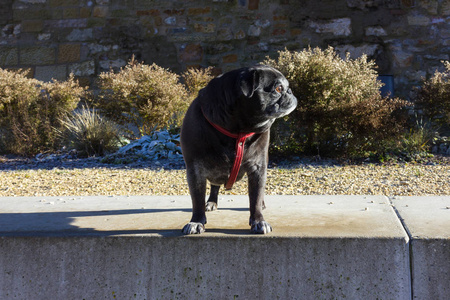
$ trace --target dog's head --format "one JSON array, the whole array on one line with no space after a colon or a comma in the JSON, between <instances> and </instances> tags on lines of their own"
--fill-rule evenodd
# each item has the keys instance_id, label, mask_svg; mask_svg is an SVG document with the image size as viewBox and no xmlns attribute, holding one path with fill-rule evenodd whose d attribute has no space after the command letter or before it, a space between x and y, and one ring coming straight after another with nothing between
<instances>
[{"instance_id":1,"label":"dog's head","mask_svg":"<svg viewBox=\"0 0 450 300\"><path fill-rule=\"evenodd\" d=\"M255 66L248 68L243 68L231 71L217 77L210 82L199 94L199 99L201 103L202 109L209 119L223 127L234 132L262 132L268 130L276 118L282 117L288 114L294 110L297 104L297 99L292 93L287 80L279 71L271 67L265 66Z\"/></svg>"},{"instance_id":2,"label":"dog's head","mask_svg":"<svg viewBox=\"0 0 450 300\"><path fill-rule=\"evenodd\" d=\"M283 117L292 112L297 107L297 100L290 89L287 79L277 70L271 67L265 66L256 66L254 67L241 69L238 80L241 96L236 104L238 111L242 114L241 118L246 118L250 120L255 120L256 123L263 123L267 121L272 121L277 118Z\"/></svg>"}]
</instances>

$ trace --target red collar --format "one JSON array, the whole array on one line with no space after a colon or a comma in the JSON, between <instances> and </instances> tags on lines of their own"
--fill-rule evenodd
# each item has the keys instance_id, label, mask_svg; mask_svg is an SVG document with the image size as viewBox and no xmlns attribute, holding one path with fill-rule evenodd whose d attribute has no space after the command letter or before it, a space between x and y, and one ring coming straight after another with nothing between
<instances>
[{"instance_id":1,"label":"red collar","mask_svg":"<svg viewBox=\"0 0 450 300\"><path fill-rule=\"evenodd\" d=\"M224 128L214 123L207 118L202 109L202 112L206 120L217 130L223 134L229 137L236 139L236 148L235 146L236 151L234 163L228 180L225 186L226 191L231 189L237 178L242 161L244 153L244 147L246 139L254 135L254 132L250 133L243 133L235 134L230 132Z\"/></svg>"}]
</instances>

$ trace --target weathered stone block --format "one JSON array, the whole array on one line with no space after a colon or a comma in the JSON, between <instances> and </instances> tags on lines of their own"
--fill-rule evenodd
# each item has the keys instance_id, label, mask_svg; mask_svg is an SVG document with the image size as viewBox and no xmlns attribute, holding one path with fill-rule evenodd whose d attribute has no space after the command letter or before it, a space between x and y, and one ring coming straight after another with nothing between
<instances>
[{"instance_id":1,"label":"weathered stone block","mask_svg":"<svg viewBox=\"0 0 450 300\"><path fill-rule=\"evenodd\" d=\"M450 1L445 1L447 2L442 3L442 6L440 10L442 15L446 16L450 15Z\"/></svg>"},{"instance_id":2,"label":"weathered stone block","mask_svg":"<svg viewBox=\"0 0 450 300\"><path fill-rule=\"evenodd\" d=\"M355 59L365 54L366 55L370 58L374 56L376 53L381 47L377 44L365 44L357 47L355 47L352 45L344 45L335 47L335 49L340 55L344 60L345 58L347 53L351 54L350 55L350 58Z\"/></svg>"},{"instance_id":3,"label":"weathered stone block","mask_svg":"<svg viewBox=\"0 0 450 300\"><path fill-rule=\"evenodd\" d=\"M314 29L316 33L330 33L336 36L350 36L352 32L351 27L351 19L349 18L342 18L338 19L334 19L327 22L319 22L311 21L309 25L312 29Z\"/></svg>"},{"instance_id":4,"label":"weathered stone block","mask_svg":"<svg viewBox=\"0 0 450 300\"><path fill-rule=\"evenodd\" d=\"M82 28L87 27L88 21L87 23L87 19L67 19L65 20L49 20L45 21L45 25L50 27L53 28Z\"/></svg>"},{"instance_id":5,"label":"weathered stone block","mask_svg":"<svg viewBox=\"0 0 450 300\"><path fill-rule=\"evenodd\" d=\"M191 62L198 61L202 60L203 56L203 49L201 45L197 44L190 44L183 48L181 53L180 58L182 62Z\"/></svg>"},{"instance_id":6,"label":"weathered stone block","mask_svg":"<svg viewBox=\"0 0 450 300\"><path fill-rule=\"evenodd\" d=\"M259 19L255 21L255 25L262 28L268 28L271 24L271 22L267 19ZM279 23L278 25L280 25Z\"/></svg>"},{"instance_id":7,"label":"weathered stone block","mask_svg":"<svg viewBox=\"0 0 450 300\"><path fill-rule=\"evenodd\" d=\"M179 27L177 28L173 28L169 29L169 31L168 32L172 34L182 34L186 32L187 30L187 28L183 27Z\"/></svg>"},{"instance_id":8,"label":"weathered stone block","mask_svg":"<svg viewBox=\"0 0 450 300\"><path fill-rule=\"evenodd\" d=\"M7 38L11 38L19 36L22 31L22 25L20 24L17 25L9 24L5 26L4 26L1 31L1 35L0 38ZM0 40L1 43L1 39Z\"/></svg>"},{"instance_id":9,"label":"weathered stone block","mask_svg":"<svg viewBox=\"0 0 450 300\"><path fill-rule=\"evenodd\" d=\"M207 14L211 12L211 7L201 7L197 8L189 8L188 11L188 15L200 15Z\"/></svg>"},{"instance_id":10,"label":"weathered stone block","mask_svg":"<svg viewBox=\"0 0 450 300\"><path fill-rule=\"evenodd\" d=\"M49 33L40 33L42 34L38 34L38 40L41 41L45 41L50 40L51 36L51 34Z\"/></svg>"},{"instance_id":11,"label":"weathered stone block","mask_svg":"<svg viewBox=\"0 0 450 300\"><path fill-rule=\"evenodd\" d=\"M42 31L44 26L44 22L41 20L26 20L22 21L22 32L40 32Z\"/></svg>"},{"instance_id":12,"label":"weathered stone block","mask_svg":"<svg viewBox=\"0 0 450 300\"><path fill-rule=\"evenodd\" d=\"M268 43L262 42L261 41L258 45L259 50L266 52L269 51L270 48Z\"/></svg>"},{"instance_id":13,"label":"weathered stone block","mask_svg":"<svg viewBox=\"0 0 450 300\"><path fill-rule=\"evenodd\" d=\"M51 9L51 18L49 19L54 20L62 19L63 17L63 9L61 8L55 8Z\"/></svg>"},{"instance_id":14,"label":"weathered stone block","mask_svg":"<svg viewBox=\"0 0 450 300\"><path fill-rule=\"evenodd\" d=\"M76 76L87 76L94 75L95 73L95 62L92 60L84 62L83 62L70 65L69 68L70 73L72 73Z\"/></svg>"},{"instance_id":15,"label":"weathered stone block","mask_svg":"<svg viewBox=\"0 0 450 300\"><path fill-rule=\"evenodd\" d=\"M236 39L240 40L245 38L246 36L245 32L242 29L238 30L235 34L235 39Z\"/></svg>"},{"instance_id":16,"label":"weathered stone block","mask_svg":"<svg viewBox=\"0 0 450 300\"><path fill-rule=\"evenodd\" d=\"M166 9L168 10L164 10L164 13L170 16L174 16L176 15L180 16L184 14L185 10L183 9Z\"/></svg>"},{"instance_id":17,"label":"weathered stone block","mask_svg":"<svg viewBox=\"0 0 450 300\"><path fill-rule=\"evenodd\" d=\"M108 16L109 11L109 7L107 6L95 6L93 10L92 16L98 18L103 18L107 16Z\"/></svg>"},{"instance_id":18,"label":"weathered stone block","mask_svg":"<svg viewBox=\"0 0 450 300\"><path fill-rule=\"evenodd\" d=\"M407 71L404 73L406 78L411 81L414 82L419 82L426 78L426 71L422 71L421 70L417 71Z\"/></svg>"},{"instance_id":19,"label":"weathered stone block","mask_svg":"<svg viewBox=\"0 0 450 300\"><path fill-rule=\"evenodd\" d=\"M407 18L408 22L408 25L413 26L426 26L430 24L430 22L431 22L429 17L421 15L416 15L412 16L408 16Z\"/></svg>"},{"instance_id":20,"label":"weathered stone block","mask_svg":"<svg viewBox=\"0 0 450 300\"><path fill-rule=\"evenodd\" d=\"M168 25L176 25L176 17L172 16L170 17L168 17L164 19L164 23Z\"/></svg>"},{"instance_id":21,"label":"weathered stone block","mask_svg":"<svg viewBox=\"0 0 450 300\"><path fill-rule=\"evenodd\" d=\"M439 3L441 1L431 0L418 0L419 7L421 7L427 10L429 14L434 14L434 15L438 13L438 9Z\"/></svg>"},{"instance_id":22,"label":"weathered stone block","mask_svg":"<svg viewBox=\"0 0 450 300\"><path fill-rule=\"evenodd\" d=\"M273 30L272 33L273 36L285 35L287 32L287 30L283 28L277 28Z\"/></svg>"},{"instance_id":23,"label":"weathered stone block","mask_svg":"<svg viewBox=\"0 0 450 300\"><path fill-rule=\"evenodd\" d=\"M234 63L238 61L238 56L235 54L229 54L231 55L227 55L222 58L222 62L227 64L228 63Z\"/></svg>"},{"instance_id":24,"label":"weathered stone block","mask_svg":"<svg viewBox=\"0 0 450 300\"><path fill-rule=\"evenodd\" d=\"M91 8L87 7L81 7L80 9L80 13L79 17L82 18L87 18L91 16Z\"/></svg>"},{"instance_id":25,"label":"weathered stone block","mask_svg":"<svg viewBox=\"0 0 450 300\"><path fill-rule=\"evenodd\" d=\"M386 36L387 34L383 27L381 26L370 26L365 29L365 35L368 36L376 36L380 37L382 36Z\"/></svg>"},{"instance_id":26,"label":"weathered stone block","mask_svg":"<svg viewBox=\"0 0 450 300\"><path fill-rule=\"evenodd\" d=\"M18 49L15 47L11 47L8 46L4 47L0 47L0 67L1 67L13 66L18 65L19 61Z\"/></svg>"},{"instance_id":27,"label":"weathered stone block","mask_svg":"<svg viewBox=\"0 0 450 300\"><path fill-rule=\"evenodd\" d=\"M261 27L254 25L250 25L248 29L247 34L248 36L257 37L261 35Z\"/></svg>"},{"instance_id":28,"label":"weathered stone block","mask_svg":"<svg viewBox=\"0 0 450 300\"><path fill-rule=\"evenodd\" d=\"M97 44L91 43L93 44L89 44L88 47L89 52L93 54L97 54L103 52L107 52L111 50L112 46L110 45L105 45Z\"/></svg>"},{"instance_id":29,"label":"weathered stone block","mask_svg":"<svg viewBox=\"0 0 450 300\"><path fill-rule=\"evenodd\" d=\"M64 8L63 11L63 18L66 19L70 19L79 18L80 16L80 12L79 8Z\"/></svg>"},{"instance_id":30,"label":"weathered stone block","mask_svg":"<svg viewBox=\"0 0 450 300\"><path fill-rule=\"evenodd\" d=\"M208 55L213 55L222 53L229 52L235 49L232 44L226 43L217 43L213 45L210 45L206 50L205 48L205 53Z\"/></svg>"},{"instance_id":31,"label":"weathered stone block","mask_svg":"<svg viewBox=\"0 0 450 300\"><path fill-rule=\"evenodd\" d=\"M391 52L393 56L394 67L397 68L403 68L411 66L415 56L414 54L408 51L406 51L399 46L398 45L394 45L389 48L391 48Z\"/></svg>"},{"instance_id":32,"label":"weathered stone block","mask_svg":"<svg viewBox=\"0 0 450 300\"><path fill-rule=\"evenodd\" d=\"M50 10L44 9L27 9L23 8L25 9L17 9L13 10L13 19L16 20L42 20L50 18L51 14Z\"/></svg>"},{"instance_id":33,"label":"weathered stone block","mask_svg":"<svg viewBox=\"0 0 450 300\"><path fill-rule=\"evenodd\" d=\"M287 21L289 20L289 16L285 15L274 15L273 18L274 21Z\"/></svg>"},{"instance_id":34,"label":"weathered stone block","mask_svg":"<svg viewBox=\"0 0 450 300\"><path fill-rule=\"evenodd\" d=\"M106 19L104 18L89 18L87 22L87 26L84 27L102 27L106 26Z\"/></svg>"},{"instance_id":35,"label":"weathered stone block","mask_svg":"<svg viewBox=\"0 0 450 300\"><path fill-rule=\"evenodd\" d=\"M89 29L75 29L71 31L71 33L65 38L69 41L87 41L92 39L93 37L93 32L92 28L87 28Z\"/></svg>"},{"instance_id":36,"label":"weathered stone block","mask_svg":"<svg viewBox=\"0 0 450 300\"><path fill-rule=\"evenodd\" d=\"M58 57L58 63L61 63L76 62L80 60L80 48L81 50L80 44L63 44L59 46Z\"/></svg>"},{"instance_id":37,"label":"weathered stone block","mask_svg":"<svg viewBox=\"0 0 450 300\"><path fill-rule=\"evenodd\" d=\"M193 26L196 32L205 33L211 33L215 32L215 24L213 23L205 24L195 23Z\"/></svg>"},{"instance_id":38,"label":"weathered stone block","mask_svg":"<svg viewBox=\"0 0 450 300\"><path fill-rule=\"evenodd\" d=\"M67 69L66 65L57 65L53 66L37 66L35 70L35 78L42 81L47 82L52 81L50 80L55 79L61 81L66 79L67 77Z\"/></svg>"},{"instance_id":39,"label":"weathered stone block","mask_svg":"<svg viewBox=\"0 0 450 300\"><path fill-rule=\"evenodd\" d=\"M127 63L125 60L121 59L118 59L114 60L102 60L99 62L99 66L103 69L105 70L114 69L119 69L125 66Z\"/></svg>"},{"instance_id":40,"label":"weathered stone block","mask_svg":"<svg viewBox=\"0 0 450 300\"><path fill-rule=\"evenodd\" d=\"M347 0L347 6L351 8L355 8L363 10L364 9L375 7L377 7L381 1L379 0Z\"/></svg>"},{"instance_id":41,"label":"weathered stone block","mask_svg":"<svg viewBox=\"0 0 450 300\"><path fill-rule=\"evenodd\" d=\"M160 11L157 9L151 9L149 10L140 10L136 11L136 15L139 16L158 16L160 15Z\"/></svg>"},{"instance_id":42,"label":"weathered stone block","mask_svg":"<svg viewBox=\"0 0 450 300\"><path fill-rule=\"evenodd\" d=\"M41 4L46 3L47 0L21 0L21 2L32 4Z\"/></svg>"},{"instance_id":43,"label":"weathered stone block","mask_svg":"<svg viewBox=\"0 0 450 300\"><path fill-rule=\"evenodd\" d=\"M259 0L248 0L248 9L251 10L257 10L259 7Z\"/></svg>"},{"instance_id":44,"label":"weathered stone block","mask_svg":"<svg viewBox=\"0 0 450 300\"><path fill-rule=\"evenodd\" d=\"M48 0L48 2L51 7L60 6L78 6L79 4L79 0Z\"/></svg>"},{"instance_id":45,"label":"weathered stone block","mask_svg":"<svg viewBox=\"0 0 450 300\"><path fill-rule=\"evenodd\" d=\"M302 33L302 29L300 28L291 28L290 31L290 35L293 36L297 36L301 34Z\"/></svg>"},{"instance_id":46,"label":"weathered stone block","mask_svg":"<svg viewBox=\"0 0 450 300\"><path fill-rule=\"evenodd\" d=\"M232 30L229 28L222 28L217 30L217 40L220 41L228 41L233 39L234 37Z\"/></svg>"},{"instance_id":47,"label":"weathered stone block","mask_svg":"<svg viewBox=\"0 0 450 300\"><path fill-rule=\"evenodd\" d=\"M35 46L33 47L28 47L20 49L20 63L24 65L41 65L54 64L56 59L55 48Z\"/></svg>"}]
</instances>

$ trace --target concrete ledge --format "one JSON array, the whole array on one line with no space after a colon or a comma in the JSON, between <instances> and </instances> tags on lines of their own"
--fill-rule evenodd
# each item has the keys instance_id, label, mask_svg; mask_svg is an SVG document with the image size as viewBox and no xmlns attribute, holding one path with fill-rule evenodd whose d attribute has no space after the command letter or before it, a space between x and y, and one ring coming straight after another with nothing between
<instances>
[{"instance_id":1,"label":"concrete ledge","mask_svg":"<svg viewBox=\"0 0 450 300\"><path fill-rule=\"evenodd\" d=\"M152 197L72 197L0 198L0 299L38 299L78 299L190 299L195 298L218 299L312 299L412 299L409 238L388 199L382 196L267 196L265 217L274 228L274 232L265 236L249 235L248 216L248 198L244 196L228 196L219 200L219 211L208 213L207 233L197 236L181 237L181 228L190 218L190 198L182 196Z\"/></svg>"},{"instance_id":2,"label":"concrete ledge","mask_svg":"<svg viewBox=\"0 0 450 300\"><path fill-rule=\"evenodd\" d=\"M436 197L397 197L392 200L411 238L410 242L411 246L412 288L413 299L448 299L450 292L450 197L434 196Z\"/></svg>"}]
</instances>

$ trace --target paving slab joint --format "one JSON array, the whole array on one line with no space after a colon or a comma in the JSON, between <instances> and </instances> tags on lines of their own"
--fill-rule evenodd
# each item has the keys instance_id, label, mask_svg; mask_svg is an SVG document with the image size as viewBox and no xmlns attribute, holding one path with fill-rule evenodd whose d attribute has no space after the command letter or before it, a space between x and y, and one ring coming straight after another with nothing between
<instances>
[{"instance_id":1,"label":"paving slab joint","mask_svg":"<svg viewBox=\"0 0 450 300\"><path fill-rule=\"evenodd\" d=\"M414 299L414 287L413 283L414 279L413 267L413 256L412 237L411 231L409 229L404 219L401 215L399 211L393 201L395 197L388 197L390 203L397 217L404 229L409 238L408 244L409 252L409 268L410 274L411 294L411 299Z\"/></svg>"}]
</instances>

